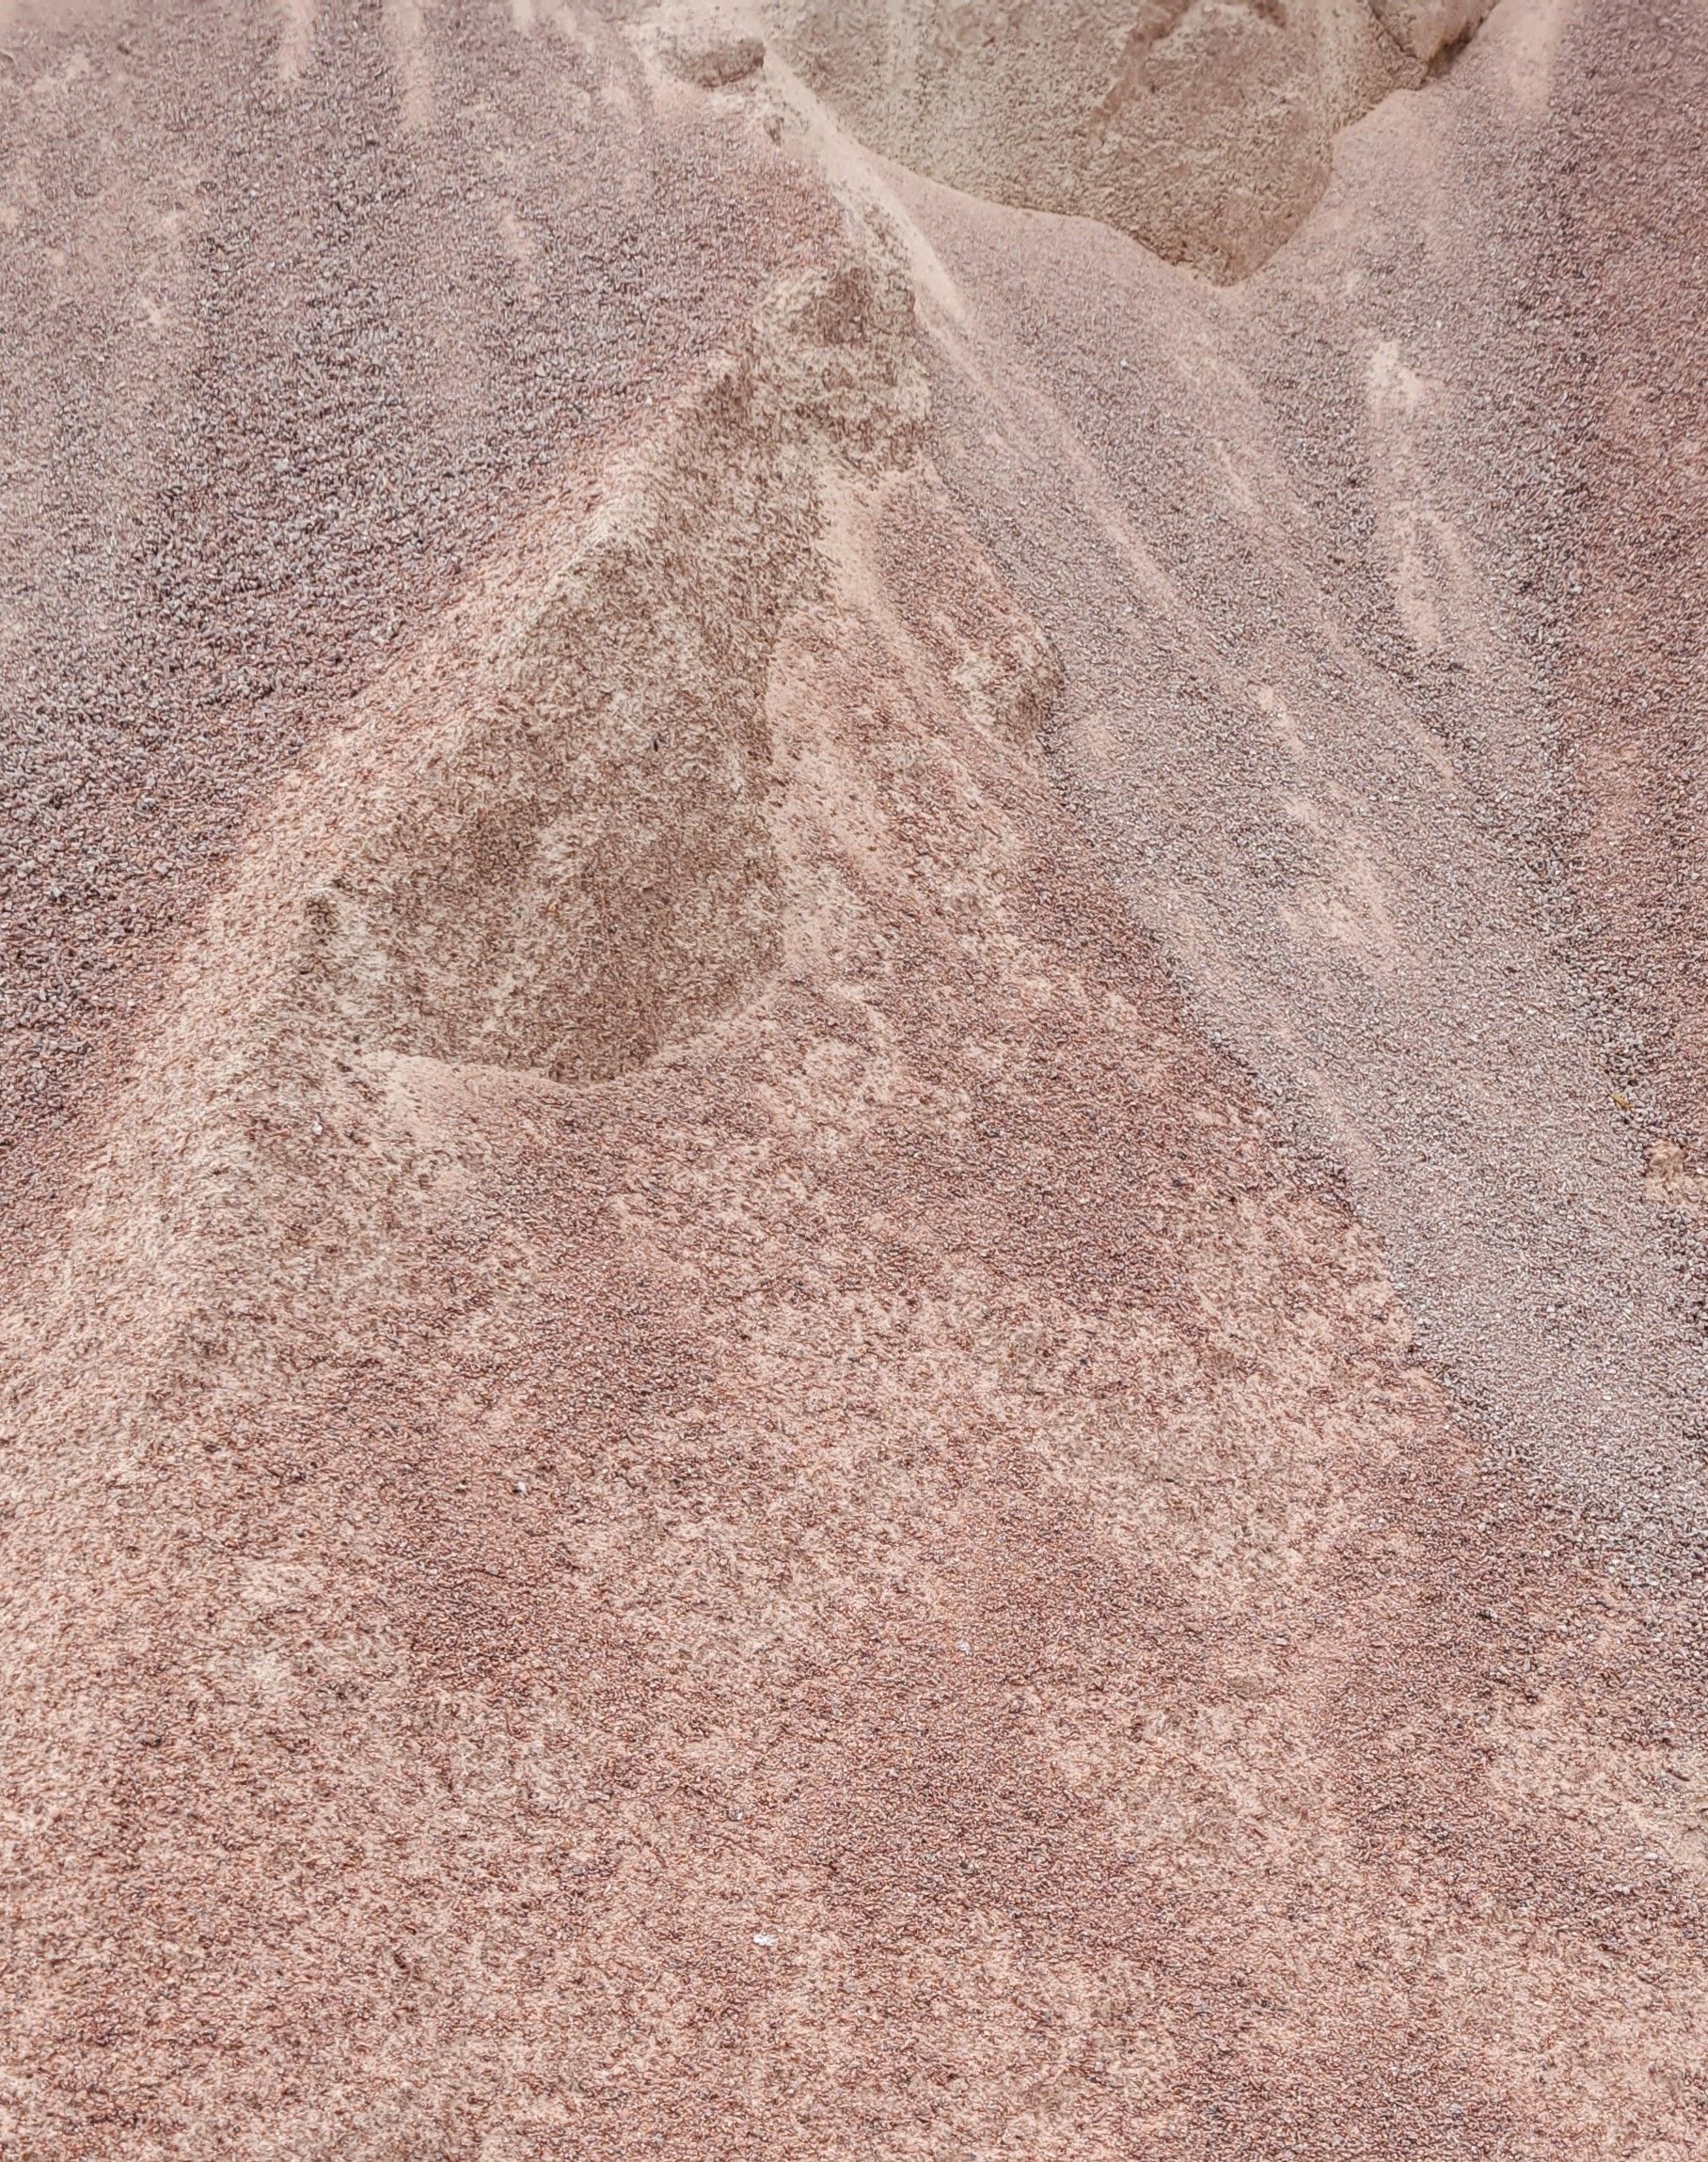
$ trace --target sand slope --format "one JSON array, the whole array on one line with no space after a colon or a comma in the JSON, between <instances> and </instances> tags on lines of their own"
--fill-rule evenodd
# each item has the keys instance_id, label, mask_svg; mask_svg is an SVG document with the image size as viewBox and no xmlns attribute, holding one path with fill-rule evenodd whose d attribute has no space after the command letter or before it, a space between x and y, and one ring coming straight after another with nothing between
<instances>
[{"instance_id":1,"label":"sand slope","mask_svg":"<svg viewBox=\"0 0 1708 2162\"><path fill-rule=\"evenodd\" d=\"M768 0L762 16L808 85L865 144L942 181L1001 202L1100 219L1149 248L1224 280L1247 275L1277 249L1319 200L1329 177L1335 135L1399 87L1414 87L1486 13L1487 0L1075 0L1047 8L909 0Z\"/></svg>"},{"instance_id":2,"label":"sand slope","mask_svg":"<svg viewBox=\"0 0 1708 2162\"><path fill-rule=\"evenodd\" d=\"M227 450L170 514L119 459L108 510L46 404L12 466L153 560L177 534L187 584L103 586L87 647L49 638L85 527L8 513L9 679L47 686L12 747L32 840L13 856L13 997L75 1002L99 1083L61 1107L49 1026L13 1054L15 1221L4 1327L6 2012L0 2145L42 2157L1690 2155L1701 2143L1702 1696L1688 1601L1698 1523L1688 1153L1644 1164L1693 1075L1682 1031L1663 1099L1614 1065L1632 950L1581 905L1597 865L1589 669L1573 460L1545 388L1574 319L1531 320L1580 243L1540 191L1603 52L1639 46L1629 24L1506 3L1451 74L1343 134L1327 198L1263 273L1220 292L1104 227L978 202L874 157L738 18L469 5L227 15L182 78L191 18L14 20L6 94L39 189L6 230L34 275L11 345L19 411L70 336L42 226L78 128L151 170L159 131L283 155L311 111L347 158L391 161L329 245L256 181L209 181L171 353L120 410L213 415ZM433 370L327 349L345 452L285 497L363 576L286 571L261 599L217 581L251 535L291 548L256 459L304 435L290 308L276 370L244 366L272 290L221 222L261 216L308 252L333 308L446 335ZM55 894L104 797L147 766L111 845L150 818L182 865L147 922L118 872ZM294 717L196 654L301 652ZM103 655L187 635L191 660L140 703ZM71 323L127 306L130 258L83 249Z\"/></svg>"}]
</instances>

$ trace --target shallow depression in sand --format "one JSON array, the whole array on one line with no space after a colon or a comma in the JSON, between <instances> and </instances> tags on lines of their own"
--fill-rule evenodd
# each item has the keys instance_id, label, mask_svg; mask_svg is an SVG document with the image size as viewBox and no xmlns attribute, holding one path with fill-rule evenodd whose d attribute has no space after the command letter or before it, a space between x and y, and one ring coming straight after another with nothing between
<instances>
[{"instance_id":1,"label":"shallow depression in sand","mask_svg":"<svg viewBox=\"0 0 1708 2162\"><path fill-rule=\"evenodd\" d=\"M728 1004L770 964L776 935L776 867L764 811L768 746L764 712L765 623L778 568L757 548L719 549L699 519L671 526L619 511L570 571L530 609L467 713L385 784L382 817L338 870L312 888L304 903L307 992L329 1032L372 1048L452 1061L530 1068L571 1082L610 1078Z\"/></svg>"}]
</instances>

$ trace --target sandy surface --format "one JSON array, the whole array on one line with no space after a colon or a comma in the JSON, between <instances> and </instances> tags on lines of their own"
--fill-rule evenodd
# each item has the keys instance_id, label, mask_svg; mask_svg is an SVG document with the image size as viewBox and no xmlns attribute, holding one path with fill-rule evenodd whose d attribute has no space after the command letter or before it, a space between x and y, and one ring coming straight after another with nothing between
<instances>
[{"instance_id":1,"label":"sandy surface","mask_svg":"<svg viewBox=\"0 0 1708 2162\"><path fill-rule=\"evenodd\" d=\"M304 3L276 9L0 8L6 438L0 550L7 825L0 1775L6 1929L0 2154L48 2158L418 2157L1691 2157L1704 2145L1705 1728L1697 1618L1702 1384L1700 681L1702 25L1645 8L1505 0L1452 64L1340 133L1323 198L1260 271L1216 288L1104 225L983 201L881 159L734 13Z\"/></svg>"},{"instance_id":2,"label":"sandy surface","mask_svg":"<svg viewBox=\"0 0 1708 2162\"><path fill-rule=\"evenodd\" d=\"M784 58L862 143L920 172L996 202L1096 219L1222 282L1247 275L1275 253L1320 200L1331 176L1336 135L1398 89L1420 87L1486 15L1489 0L1257 0L1236 5L1165 0L1079 0L1052 7L966 6L961 0L760 0L760 19Z\"/></svg>"},{"instance_id":3,"label":"sandy surface","mask_svg":"<svg viewBox=\"0 0 1708 2162\"><path fill-rule=\"evenodd\" d=\"M1597 836L1572 875L1578 823L1614 817L1605 714L1568 685L1584 637L1576 593L1597 581L1571 507L1605 497L1581 465L1607 454L1602 430L1560 398L1553 343L1528 334L1539 293L1572 288L1554 213L1577 113L1527 112L1540 79L1528 18L1492 24L1444 86L1391 102L1345 142L1340 181L1311 228L1229 302L1088 225L1015 230L988 207L915 194L922 231L953 282L940 314L948 473L1068 665L1055 740L1062 776L1130 898L1215 1029L1307 1129L1384 1244L1432 1353L1503 1445L1541 1459L1585 1501L1693 1543L1702 1525L1690 1423L1708 1388L1697 1276L1645 1190L1643 1149L1663 1115L1619 1060L1641 940L1691 955L1690 827L1626 811L1635 876ZM1622 894L1614 1008L1598 1004L1585 878ZM1660 611L1650 596L1619 619L1627 666L1640 674ZM1689 802L1688 775L1658 742L1645 753ZM1656 687L1651 696L1690 735L1689 700ZM1589 758L1601 759L1599 794L1571 794Z\"/></svg>"},{"instance_id":4,"label":"sandy surface","mask_svg":"<svg viewBox=\"0 0 1708 2162\"><path fill-rule=\"evenodd\" d=\"M291 8L35 9L0 14L7 118L0 213L8 307L0 384L5 437L3 560L6 1032L0 1042L0 1142L29 1163L4 1171L12 1206L27 1206L51 1172L30 1139L77 1108L132 1001L204 899L268 790L446 604L518 512L569 463L595 463L697 366L780 269L830 229L829 213L780 162L742 168L691 110L666 126L644 109L638 61L609 30L563 9L461 8L429 40L419 7L328 7Z\"/></svg>"}]
</instances>

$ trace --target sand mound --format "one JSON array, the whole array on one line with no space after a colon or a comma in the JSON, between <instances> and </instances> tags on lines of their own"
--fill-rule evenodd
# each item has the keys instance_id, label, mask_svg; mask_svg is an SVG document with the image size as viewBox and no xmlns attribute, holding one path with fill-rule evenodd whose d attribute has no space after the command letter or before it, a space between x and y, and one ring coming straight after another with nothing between
<instances>
[{"instance_id":1,"label":"sand mound","mask_svg":"<svg viewBox=\"0 0 1708 2162\"><path fill-rule=\"evenodd\" d=\"M1224 280L1243 276L1273 253L1320 198L1329 177L1334 135L1398 86L1418 84L1445 47L1467 34L1487 8L1481 0L1072 0L1038 7L938 0L767 0L766 16L780 50L864 143L923 173L1007 204L1102 219L1162 255Z\"/></svg>"},{"instance_id":2,"label":"sand mound","mask_svg":"<svg viewBox=\"0 0 1708 2162\"><path fill-rule=\"evenodd\" d=\"M69 389L15 454L50 514L8 531L42 703L11 749L43 783L7 901L30 983L105 984L107 1082L11 1153L44 1230L7 1256L0 1328L0 2148L22 2162L1068 2161L1693 2154L1702 2142L1704 1775L1693 1545L1696 1160L1598 1034L1562 841L1577 763L1654 749L1629 710L1600 734L1571 594L1568 442L1550 429L1571 348L1529 338L1532 279L1581 283L1599 337L1664 332L1564 222L1582 116L1559 86L1614 58L1680 67L1681 38L1508 0L1448 80L1341 137L1336 181L1291 245L1230 293L1136 245L869 159L724 10L676 9L624 42L567 0L9 27L0 72L53 200L88 208L71 150L105 146L128 217L198 107L205 190L110 392L134 441L182 396L201 445L164 511L119 459L78 499L78 419L113 323L134 313L131 250L68 247L7 181L24 374ZM144 683L168 962L81 856L100 806L60 789ZM1130 87L1170 55L1290 53L1320 102L1364 17L1206 8L1158 17ZM1658 956L1689 1100L1687 826ZM87 542L111 486L153 583L129 584ZM1041 9L956 20L1022 54L1080 33ZM1382 10L1403 80L1462 20ZM1656 135L1685 176L1708 101L1680 99ZM1637 581L1687 682L1687 605ZM1638 475L1582 560L1618 565ZM1668 519L1691 517L1694 452L1664 459ZM287 730L271 672L292 652L312 679Z\"/></svg>"},{"instance_id":3,"label":"sand mound","mask_svg":"<svg viewBox=\"0 0 1708 2162\"><path fill-rule=\"evenodd\" d=\"M359 1048L535 1069L561 1081L609 1078L726 1008L771 965L777 947L777 869L766 813L770 748L764 690L780 627L814 580L812 476L801 466L800 430L809 413L853 456L886 454L901 424L836 357L872 344L877 289L851 273L810 280L777 303L758 342L813 358L792 378L774 354L730 361L632 475L614 478L566 564L543 570L544 592L522 602L482 653L475 626L460 623L430 665L438 681L389 689L326 783L347 840L296 841L308 860L337 862L300 904L308 927L302 967L324 1026Z\"/></svg>"},{"instance_id":4,"label":"sand mound","mask_svg":"<svg viewBox=\"0 0 1708 2162\"><path fill-rule=\"evenodd\" d=\"M242 1373L241 1335L268 1307L272 1271L301 1272L274 1244L282 1223L311 1216L322 1267L336 1254L335 1277L372 1268L375 1196L413 1178L395 1137L311 1203L293 1189L324 1189L352 1097L432 1083L433 1068L506 1069L571 1084L608 1080L684 1041L754 989L778 962L783 934L767 690L783 629L823 587L824 468L881 470L914 449L925 401L906 288L852 262L783 286L742 343L591 493L542 516L413 655L363 700L350 726L280 792L267 824L181 961L104 1151L103 1192L74 1246L110 1284L102 1395L111 1402L138 1344L159 1348L192 1396ZM1002 649L970 661L973 682L1035 674L1039 663ZM87 1342L87 1280L50 1309Z\"/></svg>"},{"instance_id":5,"label":"sand mound","mask_svg":"<svg viewBox=\"0 0 1708 2162\"><path fill-rule=\"evenodd\" d=\"M1235 2123L1252 2154L1441 2122L1556 2154L1542 2038L1591 2069L1584 2137L1638 2119L1646 2054L1685 2048L1696 1996L1649 1842L1684 1852L1684 1804L1629 1806L1561 1845L1586 1793L1640 1791L1678 1688L1663 1646L1453 1438L1369 1241L1269 1147L1262 1107L1180 1016L1053 798L1034 741L1058 670L920 459L919 375L893 275L852 263L791 287L592 505L547 518L281 801L175 981L64 1251L9 1328L7 1815L30 1859L11 1959L8 2133L55 2155L776 2154L982 2150L1014 2135L1064 2156L1201 2152L1203 2127ZM696 835L698 1002L608 1001L583 959L588 857L544 848L588 771L674 775L625 797ZM1618 1877L1653 1981L1640 2016L1586 1938ZM647 767L667 680L697 720L690 756ZM1594 1675L1615 1661L1650 1708L1628 1732ZM1436 1950L1471 1931L1477 2016ZM435 870L479 916L425 915ZM514 840L463 870L497 804Z\"/></svg>"}]
</instances>

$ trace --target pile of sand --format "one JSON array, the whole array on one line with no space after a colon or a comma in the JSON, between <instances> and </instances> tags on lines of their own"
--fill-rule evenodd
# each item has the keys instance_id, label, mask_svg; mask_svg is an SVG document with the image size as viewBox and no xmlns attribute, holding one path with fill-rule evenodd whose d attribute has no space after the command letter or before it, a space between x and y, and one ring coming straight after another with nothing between
<instances>
[{"instance_id":1,"label":"pile of sand","mask_svg":"<svg viewBox=\"0 0 1708 2162\"><path fill-rule=\"evenodd\" d=\"M1644 28L1506 0L1448 78L1389 102L1326 146L1382 80L1411 81L1468 17L1204 6L1131 29L1083 10L805 10L352 6L239 19L19 15L0 85L22 151L0 192L17 295L4 651L21 700L10 910L13 1245L0 1349L8 1988L0 2146L36 2157L1060 2156L1684 2156L1701 2143L1703 1697L1686 1602L1698 1536L1692 1039L1632 1061L1634 948L1583 904L1633 700L1595 707L1581 570L1633 544L1572 493L1593 450L1558 412L1591 313L1667 376L1646 308L1595 313L1595 176L1576 167L1581 83L1656 79ZM1142 249L1112 194L1097 225L1015 208L992 147L1047 143L1065 187L1114 83L1155 110L1096 182L1161 207L1156 244L1217 271L1293 241L1231 292ZM1671 977L1700 920L1686 864L1637 850ZM97 386L137 455L76 463ZM1701 148L1683 118L1622 198L1657 190ZM336 160L331 196L293 171L290 144L318 127ZM1689 463L1668 466L1673 544L1700 545ZM1194 101L1227 51L1257 71L1214 115ZM134 301L133 227L174 266ZM935 118L975 166L951 172L912 131ZM112 176L98 199L71 185L90 142Z\"/></svg>"}]
</instances>

